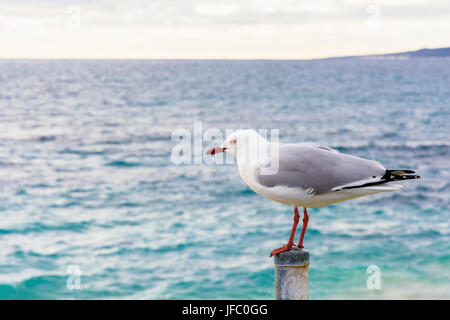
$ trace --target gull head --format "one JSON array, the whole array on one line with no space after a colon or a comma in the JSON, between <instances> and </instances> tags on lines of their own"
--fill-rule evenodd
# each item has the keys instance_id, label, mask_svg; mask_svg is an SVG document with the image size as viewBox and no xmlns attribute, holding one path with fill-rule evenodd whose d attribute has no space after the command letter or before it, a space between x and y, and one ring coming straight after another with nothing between
<instances>
[{"instance_id":1,"label":"gull head","mask_svg":"<svg viewBox=\"0 0 450 320\"><path fill-rule=\"evenodd\" d=\"M252 154L257 155L263 150L266 151L267 140L252 129L248 129L244 130L238 130L229 135L221 145L214 147L207 151L207 154L212 155L223 152L231 154L236 158L240 156Z\"/></svg>"}]
</instances>

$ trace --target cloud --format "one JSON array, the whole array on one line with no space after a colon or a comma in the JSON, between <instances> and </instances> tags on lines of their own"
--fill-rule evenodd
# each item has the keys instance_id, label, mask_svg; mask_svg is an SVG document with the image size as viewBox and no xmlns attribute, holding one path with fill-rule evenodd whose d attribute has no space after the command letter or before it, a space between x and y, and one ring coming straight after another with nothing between
<instances>
[{"instance_id":1,"label":"cloud","mask_svg":"<svg viewBox=\"0 0 450 320\"><path fill-rule=\"evenodd\" d=\"M0 4L0 30L2 37L0 44L0 56L5 57L45 57L172 58L240 58L304 58L391 51L424 47L446 46L450 27L450 2L443 0L319 0L248 0L244 1L232 0L120 0L116 1L98 0L71 0L49 1L17 0ZM73 18L67 10L70 5L78 6L80 10L80 28L68 28L68 20Z\"/></svg>"},{"instance_id":2,"label":"cloud","mask_svg":"<svg viewBox=\"0 0 450 320\"><path fill-rule=\"evenodd\" d=\"M239 5L235 4L217 3L202 3L194 6L194 12L201 15L230 15L235 13L239 11Z\"/></svg>"}]
</instances>

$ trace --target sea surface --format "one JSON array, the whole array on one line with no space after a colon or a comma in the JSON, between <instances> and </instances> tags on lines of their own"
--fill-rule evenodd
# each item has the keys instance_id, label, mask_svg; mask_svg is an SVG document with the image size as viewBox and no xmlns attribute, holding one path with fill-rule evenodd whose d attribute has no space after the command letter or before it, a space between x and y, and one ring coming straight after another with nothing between
<instances>
[{"instance_id":1,"label":"sea surface","mask_svg":"<svg viewBox=\"0 0 450 320\"><path fill-rule=\"evenodd\" d=\"M311 252L310 299L450 299L450 138L450 58L374 59L351 58L307 61L224 61L0 60L0 299L274 299L274 271L269 252L287 242L294 212L289 206L273 202L254 193L242 180L234 164L215 164L201 157L211 142L204 140L201 148L192 146L192 160L197 154L197 163L177 164L172 161L172 150L178 144L171 136L180 130L194 135L194 122L200 135L209 129L228 130L241 128L278 129L281 142L313 141L328 145L342 152L380 161L386 168L413 168L423 178L406 183L402 191L375 195L309 211L310 219L305 239L305 249ZM379 272L379 290L367 285L372 264Z\"/></svg>"}]
</instances>

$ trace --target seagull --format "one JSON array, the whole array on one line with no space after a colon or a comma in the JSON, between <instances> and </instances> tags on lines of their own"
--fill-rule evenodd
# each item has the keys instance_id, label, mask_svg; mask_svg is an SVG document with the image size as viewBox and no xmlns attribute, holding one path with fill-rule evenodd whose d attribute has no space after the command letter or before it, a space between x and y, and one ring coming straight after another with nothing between
<instances>
[{"instance_id":1,"label":"seagull","mask_svg":"<svg viewBox=\"0 0 450 320\"><path fill-rule=\"evenodd\" d=\"M383 192L400 190L402 185L391 184L395 181L400 181L421 178L411 170L389 170L383 167L379 162L341 153L327 146L311 142L295 143L274 143L268 141L254 130L237 130L228 136L222 144L207 151L208 156L224 152L233 155L236 160L240 176L249 187L257 193L271 200L292 206L294 210L294 220L289 239L287 243L271 252L270 257L289 250L294 246L294 238L299 219L298 206L303 208L303 223L299 241L297 247L303 249L303 241L309 219L307 208L319 208L344 201L364 196Z\"/></svg>"}]
</instances>

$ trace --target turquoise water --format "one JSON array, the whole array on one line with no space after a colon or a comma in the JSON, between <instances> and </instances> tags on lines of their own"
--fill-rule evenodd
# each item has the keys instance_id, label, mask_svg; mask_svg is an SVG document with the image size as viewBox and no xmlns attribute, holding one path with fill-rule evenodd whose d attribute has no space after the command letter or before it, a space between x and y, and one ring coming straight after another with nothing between
<instances>
[{"instance_id":1,"label":"turquoise water","mask_svg":"<svg viewBox=\"0 0 450 320\"><path fill-rule=\"evenodd\" d=\"M193 121L202 121L203 128L236 129L240 128L279 129L281 142L315 141L329 145L341 151L381 161L387 168L414 168L423 179L408 182L402 191L371 196L320 209L312 209L304 246L311 252L310 295L312 299L450 298L449 155L450 60L445 58L422 58L407 60L386 60L352 59L309 61L138 61L0 60L0 299L80 299L105 298L142 299L225 298L271 299L273 295L273 263L268 254L287 240L292 222L292 209L254 194L241 180L234 165L175 165L170 158L172 147L171 134L175 129L184 128L193 132ZM377 265L381 271L381 290L369 290L366 286L368 265ZM69 290L67 268L75 264L81 273L81 288Z\"/></svg>"}]
</instances>

